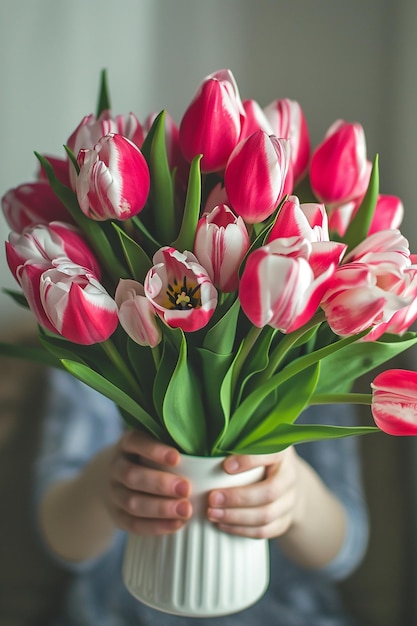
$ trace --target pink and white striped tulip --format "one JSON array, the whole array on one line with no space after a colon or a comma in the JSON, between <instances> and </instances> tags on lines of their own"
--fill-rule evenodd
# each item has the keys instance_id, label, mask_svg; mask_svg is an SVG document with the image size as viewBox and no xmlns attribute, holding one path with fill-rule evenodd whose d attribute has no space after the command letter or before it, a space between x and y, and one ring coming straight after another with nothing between
<instances>
[{"instance_id":1,"label":"pink and white striped tulip","mask_svg":"<svg viewBox=\"0 0 417 626\"><path fill-rule=\"evenodd\" d=\"M9 268L16 278L18 267L28 262L45 264L50 266L59 259L69 259L74 263L90 270L100 279L101 275L101 268L96 258L76 227L62 222L52 222L48 225L40 225L27 228L21 234L12 232L9 236L9 240L6 244L6 256Z\"/></svg>"},{"instance_id":2,"label":"pink and white striped tulip","mask_svg":"<svg viewBox=\"0 0 417 626\"><path fill-rule=\"evenodd\" d=\"M340 336L349 336L359 333L383 322L389 321L396 311L410 303L408 299L404 299L393 292L378 285L377 277L364 263L350 263L337 268L330 285L321 303L328 323L332 330ZM383 277L392 281L397 281L399 277L395 274L387 275Z\"/></svg>"},{"instance_id":3,"label":"pink and white striped tulip","mask_svg":"<svg viewBox=\"0 0 417 626\"><path fill-rule=\"evenodd\" d=\"M248 223L256 223L261 222L270 216L278 205L283 193L289 165L289 141L271 136L259 129L238 144L231 154L226 166L224 177L224 181L226 192L231 208Z\"/></svg>"},{"instance_id":4,"label":"pink and white striped tulip","mask_svg":"<svg viewBox=\"0 0 417 626\"><path fill-rule=\"evenodd\" d=\"M4 216L8 224L13 231L20 233L27 227L40 224L47 224L53 221L60 221L73 222L72 217L65 207L52 190L48 182L42 181L26 183L8 191L2 198L1 203Z\"/></svg>"},{"instance_id":5,"label":"pink and white striped tulip","mask_svg":"<svg viewBox=\"0 0 417 626\"><path fill-rule=\"evenodd\" d=\"M58 333L67 339L78 344L89 345L105 341L113 334L118 324L118 316L117 305L94 275L84 268L68 262L69 263L61 263L55 267L44 272L40 279L40 299L46 315Z\"/></svg>"},{"instance_id":6,"label":"pink and white striped tulip","mask_svg":"<svg viewBox=\"0 0 417 626\"><path fill-rule=\"evenodd\" d=\"M323 273L316 276L309 262L312 245L307 239L288 238L290 239L275 239L267 245L255 250L248 256L239 286L239 297L243 311L254 325L261 328L267 324L286 333L296 330L310 320L316 311L335 269L335 263L330 263Z\"/></svg>"},{"instance_id":7,"label":"pink and white striped tulip","mask_svg":"<svg viewBox=\"0 0 417 626\"><path fill-rule=\"evenodd\" d=\"M223 170L230 155L240 138L242 120L245 114L236 82L232 73L226 68L209 75L203 80L190 104L184 114L180 124L179 137L182 153L189 162L199 154L203 155L200 164L202 172L211 172Z\"/></svg>"},{"instance_id":8,"label":"pink and white striped tulip","mask_svg":"<svg viewBox=\"0 0 417 626\"><path fill-rule=\"evenodd\" d=\"M192 253L186 251L182 253L168 246L157 251L153 258L154 265L146 275L144 286L145 295L150 301L161 319L169 326L173 328L180 328L186 332L196 331L206 326L212 316L217 305L217 291L209 277L207 272Z\"/></svg>"},{"instance_id":9,"label":"pink and white striped tulip","mask_svg":"<svg viewBox=\"0 0 417 626\"><path fill-rule=\"evenodd\" d=\"M316 277L327 269L331 265L335 266L339 265L347 246L342 243L329 241L327 214L323 204L313 203L306 203L300 204L297 196L291 196L283 202L274 225L269 233L266 243L279 239L295 238L308 240L311 244L311 250L308 260Z\"/></svg>"},{"instance_id":10,"label":"pink and white striped tulip","mask_svg":"<svg viewBox=\"0 0 417 626\"><path fill-rule=\"evenodd\" d=\"M346 263L359 262L365 264L377 275L381 276L386 272L400 272L411 265L411 258L408 240L403 236L399 230L385 230L374 233L366 238L347 254L344 260Z\"/></svg>"},{"instance_id":11,"label":"pink and white striped tulip","mask_svg":"<svg viewBox=\"0 0 417 626\"><path fill-rule=\"evenodd\" d=\"M240 140L243 140L257 130L262 130L269 135L274 134L278 136L273 130L264 112L258 102L252 99L247 99L242 102L245 113L245 116L242 121Z\"/></svg>"},{"instance_id":12,"label":"pink and white striped tulip","mask_svg":"<svg viewBox=\"0 0 417 626\"><path fill-rule=\"evenodd\" d=\"M28 262L19 268L19 281L29 305L37 320L41 325L75 343L84 345L88 345L104 341L112 335L118 325L117 305L92 273L87 270L68 261L64 261L42 271L42 266Z\"/></svg>"},{"instance_id":13,"label":"pink and white striped tulip","mask_svg":"<svg viewBox=\"0 0 417 626\"><path fill-rule=\"evenodd\" d=\"M384 333L389 333L396 334L400 336L407 332L411 326L417 319L417 266L415 265L405 269L402 273L402 278L397 285L395 292L410 303L396 311L388 321L382 322L374 327L363 339L367 341L374 341L381 337Z\"/></svg>"},{"instance_id":14,"label":"pink and white striped tulip","mask_svg":"<svg viewBox=\"0 0 417 626\"><path fill-rule=\"evenodd\" d=\"M327 205L339 205L364 195L368 186L372 166L366 157L366 143L365 136L362 126L357 123L349 123L338 119L328 130L323 141L313 152L310 165L310 181L313 192L319 200Z\"/></svg>"},{"instance_id":15,"label":"pink and white striped tulip","mask_svg":"<svg viewBox=\"0 0 417 626\"><path fill-rule=\"evenodd\" d=\"M377 376L371 384L373 392L371 408L373 417L376 424L382 431L391 435L406 436L417 435L417 372L399 369L391 369L383 372Z\"/></svg>"},{"instance_id":16,"label":"pink and white striped tulip","mask_svg":"<svg viewBox=\"0 0 417 626\"><path fill-rule=\"evenodd\" d=\"M309 131L304 113L300 105L297 101L285 98L275 100L264 108L264 113L271 126L273 134L280 138L288 139L290 142L290 159L295 185L303 178L307 171L310 157L311 145Z\"/></svg>"},{"instance_id":17,"label":"pink and white striped tulip","mask_svg":"<svg viewBox=\"0 0 417 626\"><path fill-rule=\"evenodd\" d=\"M137 117L132 112L126 116L120 115L113 118L110 110L104 110L98 118L91 114L84 117L68 139L67 144L76 158L80 150L91 150L103 136L113 133L120 134L133 142L140 149L144 139L144 131ZM72 188L75 190L76 186L76 174L74 169L70 163L69 171Z\"/></svg>"},{"instance_id":18,"label":"pink and white striped tulip","mask_svg":"<svg viewBox=\"0 0 417 626\"><path fill-rule=\"evenodd\" d=\"M415 296L415 277L411 267L411 257L407 241L398 230L374 232L346 255L343 265L337 268L321 304L330 327L338 335L352 335L374 327L374 336L380 335L397 312L411 304Z\"/></svg>"},{"instance_id":19,"label":"pink and white striped tulip","mask_svg":"<svg viewBox=\"0 0 417 626\"><path fill-rule=\"evenodd\" d=\"M193 251L199 262L207 271L211 280L217 288L226 293L237 291L239 281L238 272L241 263L250 245L250 241L247 229L242 217L236 217L229 207L224 204L220 204L200 219L197 226Z\"/></svg>"},{"instance_id":20,"label":"pink and white striped tulip","mask_svg":"<svg viewBox=\"0 0 417 626\"><path fill-rule=\"evenodd\" d=\"M150 175L147 163L141 152L131 141L119 134L110 134L101 138L93 150L81 150L78 155L78 161L80 169L76 185L76 191L81 210L87 217L100 221L111 219L122 220L127 220L139 213L145 206L150 188Z\"/></svg>"},{"instance_id":21,"label":"pink and white striped tulip","mask_svg":"<svg viewBox=\"0 0 417 626\"><path fill-rule=\"evenodd\" d=\"M115 298L119 311L119 320L121 325L130 338L140 345L154 347L160 343L162 335L159 327L156 321L156 313L150 301L145 297L143 285L136 281L128 279L120 279L115 294Z\"/></svg>"},{"instance_id":22,"label":"pink and white striped tulip","mask_svg":"<svg viewBox=\"0 0 417 626\"><path fill-rule=\"evenodd\" d=\"M329 325L338 335L352 335L377 326L375 333L378 333L378 325L390 322L396 312L410 305L415 297L415 273L411 265L411 257L406 240L398 230L376 232L352 250L345 258L345 264L337 268L322 304Z\"/></svg>"},{"instance_id":23,"label":"pink and white striped tulip","mask_svg":"<svg viewBox=\"0 0 417 626\"><path fill-rule=\"evenodd\" d=\"M401 225L404 214L404 207L401 199L395 196L380 194L378 197L368 235L375 233L382 230L398 229ZM333 208L330 212L329 219L329 229L334 232L343 237L350 223L360 206L362 198Z\"/></svg>"}]
</instances>

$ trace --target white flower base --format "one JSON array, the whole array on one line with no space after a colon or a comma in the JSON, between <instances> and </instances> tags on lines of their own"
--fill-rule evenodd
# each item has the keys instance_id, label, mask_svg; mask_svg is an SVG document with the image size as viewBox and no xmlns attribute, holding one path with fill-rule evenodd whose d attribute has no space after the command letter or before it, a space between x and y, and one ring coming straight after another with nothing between
<instances>
[{"instance_id":1,"label":"white flower base","mask_svg":"<svg viewBox=\"0 0 417 626\"><path fill-rule=\"evenodd\" d=\"M227 475L221 468L222 458L216 458L183 456L181 463L176 469L176 473L189 477L192 482L194 515L184 528L174 534L162 536L147 536L129 535L124 558L123 575L126 587L138 600L161 611L184 616L204 617L225 615L243 610L258 601L266 591L269 581L269 550L267 540L253 539L230 535L220 531L205 517L207 492L212 489L254 482L262 476L263 468L236 475Z\"/></svg>"}]
</instances>

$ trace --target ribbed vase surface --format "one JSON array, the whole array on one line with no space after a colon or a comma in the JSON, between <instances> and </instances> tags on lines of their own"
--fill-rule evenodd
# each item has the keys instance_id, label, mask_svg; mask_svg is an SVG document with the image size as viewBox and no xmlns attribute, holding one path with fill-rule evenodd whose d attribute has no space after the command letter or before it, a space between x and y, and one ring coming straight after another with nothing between
<instances>
[{"instance_id":1,"label":"ribbed vase surface","mask_svg":"<svg viewBox=\"0 0 417 626\"><path fill-rule=\"evenodd\" d=\"M259 480L264 468L257 468L241 474L228 475L221 468L223 457L196 457L183 455L180 464L175 469L176 473L189 478L192 483L193 516L183 529L173 534L161 536L149 536L129 535L124 558L123 575L126 587L140 601L161 611L178 615L200 617L217 616L237 612L255 603L266 591L269 581L269 550L267 541L236 536L219 531L206 517L207 494L211 489L246 484Z\"/></svg>"}]
</instances>

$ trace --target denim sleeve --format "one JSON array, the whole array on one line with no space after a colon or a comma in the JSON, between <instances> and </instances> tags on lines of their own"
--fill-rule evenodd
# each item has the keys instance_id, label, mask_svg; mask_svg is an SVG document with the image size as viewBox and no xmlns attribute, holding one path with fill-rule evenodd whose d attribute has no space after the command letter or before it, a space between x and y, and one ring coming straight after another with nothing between
<instances>
[{"instance_id":1,"label":"denim sleeve","mask_svg":"<svg viewBox=\"0 0 417 626\"><path fill-rule=\"evenodd\" d=\"M331 491L337 496L344 506L346 513L347 529L344 542L338 554L326 567L322 568L321 572L334 580L342 580L352 573L364 557L368 543L369 527L368 512L364 496L359 448L359 437L349 437L345 438L302 444L297 447L299 453L314 468ZM355 425L357 421L355 409L350 405L329 405L325 406L313 406L306 410L298 421L313 424Z\"/></svg>"},{"instance_id":2,"label":"denim sleeve","mask_svg":"<svg viewBox=\"0 0 417 626\"><path fill-rule=\"evenodd\" d=\"M37 509L46 490L57 481L75 476L91 459L97 452L116 441L122 433L123 423L117 408L111 401L62 370L51 370L48 382L48 391L39 452L34 467L34 504ZM87 567L92 563L72 564L63 562L54 555L50 555L62 564L76 572ZM116 532L114 542L118 541Z\"/></svg>"}]
</instances>

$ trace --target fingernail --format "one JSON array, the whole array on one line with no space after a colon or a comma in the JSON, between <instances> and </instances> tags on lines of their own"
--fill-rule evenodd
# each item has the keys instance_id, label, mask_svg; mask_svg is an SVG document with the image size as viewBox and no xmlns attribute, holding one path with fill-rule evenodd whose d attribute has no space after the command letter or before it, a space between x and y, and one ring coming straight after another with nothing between
<instances>
[{"instance_id":1,"label":"fingernail","mask_svg":"<svg viewBox=\"0 0 417 626\"><path fill-rule=\"evenodd\" d=\"M177 515L182 518L187 518L189 514L189 506L188 502L184 501L182 501L177 504L175 508Z\"/></svg>"},{"instance_id":2,"label":"fingernail","mask_svg":"<svg viewBox=\"0 0 417 626\"><path fill-rule=\"evenodd\" d=\"M177 464L178 458L178 453L175 451L173 450L169 450L165 455L165 461L168 465L172 465L173 466Z\"/></svg>"},{"instance_id":3,"label":"fingernail","mask_svg":"<svg viewBox=\"0 0 417 626\"><path fill-rule=\"evenodd\" d=\"M220 506L224 504L226 499L224 494L221 492L215 492L211 494L210 500L211 504L212 504L216 506Z\"/></svg>"},{"instance_id":4,"label":"fingernail","mask_svg":"<svg viewBox=\"0 0 417 626\"><path fill-rule=\"evenodd\" d=\"M239 465L238 461L234 458L230 458L226 460L225 465L227 471L234 472L238 470L239 469Z\"/></svg>"},{"instance_id":5,"label":"fingernail","mask_svg":"<svg viewBox=\"0 0 417 626\"><path fill-rule=\"evenodd\" d=\"M183 497L187 497L189 494L189 486L187 482L185 481L180 481L176 483L175 488L175 492L178 496Z\"/></svg>"}]
</instances>

